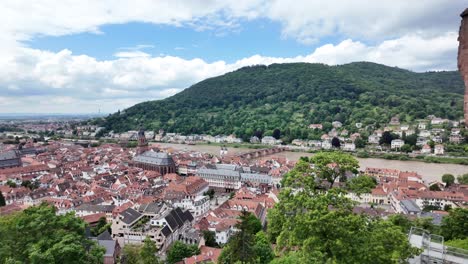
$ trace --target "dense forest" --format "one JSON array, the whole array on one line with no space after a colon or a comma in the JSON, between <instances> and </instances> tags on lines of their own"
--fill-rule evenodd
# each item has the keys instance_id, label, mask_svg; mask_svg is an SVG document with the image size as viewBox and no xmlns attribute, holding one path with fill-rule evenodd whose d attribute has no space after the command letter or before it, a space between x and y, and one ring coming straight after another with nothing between
<instances>
[{"instance_id":1,"label":"dense forest","mask_svg":"<svg viewBox=\"0 0 468 264\"><path fill-rule=\"evenodd\" d=\"M202 81L171 97L161 100L144 102L96 121L108 130L118 132L136 129L141 126L154 130L163 129L167 132L177 132L185 134L233 134L246 140L255 133L263 135L272 135L275 129L279 129L285 142L295 138L312 139L320 135L307 127L312 123L322 123L325 131L331 127L331 122L340 121L351 131L356 130L355 123L380 126L388 122L392 116L399 115L401 122L410 122L432 115L444 118L457 119L462 117L464 86L458 71L417 73L397 68L366 62L357 62L338 66L303 63L279 64L245 67L230 73Z\"/></svg>"}]
</instances>

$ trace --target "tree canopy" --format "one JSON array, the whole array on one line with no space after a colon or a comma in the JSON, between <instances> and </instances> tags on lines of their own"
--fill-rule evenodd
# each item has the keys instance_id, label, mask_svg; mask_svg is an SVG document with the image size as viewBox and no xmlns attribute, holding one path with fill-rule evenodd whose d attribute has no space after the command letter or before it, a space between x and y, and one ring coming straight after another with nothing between
<instances>
[{"instance_id":1,"label":"tree canopy","mask_svg":"<svg viewBox=\"0 0 468 264\"><path fill-rule=\"evenodd\" d=\"M455 179L454 175L450 174L444 174L442 177L442 183L443 181L446 185L446 187L447 187L455 183Z\"/></svg>"},{"instance_id":2,"label":"tree canopy","mask_svg":"<svg viewBox=\"0 0 468 264\"><path fill-rule=\"evenodd\" d=\"M0 217L0 262L4 262L35 263L100 263L102 262L105 249L99 246L94 242L86 238L85 233L85 222L70 213L63 215L56 215L55 208L46 204L41 205L28 208L21 212L11 215Z\"/></svg>"},{"instance_id":3,"label":"tree canopy","mask_svg":"<svg viewBox=\"0 0 468 264\"><path fill-rule=\"evenodd\" d=\"M189 245L184 243L180 241L176 241L170 248L167 252L167 261L169 264L173 264L178 262L182 260L187 257L200 254L200 251L197 245Z\"/></svg>"},{"instance_id":4,"label":"tree canopy","mask_svg":"<svg viewBox=\"0 0 468 264\"><path fill-rule=\"evenodd\" d=\"M155 243L148 236L143 240L143 244L126 244L122 251L122 255L121 264L157 264L162 263L156 255L157 251L158 251Z\"/></svg>"},{"instance_id":5,"label":"tree canopy","mask_svg":"<svg viewBox=\"0 0 468 264\"><path fill-rule=\"evenodd\" d=\"M330 183L330 188L332 188L334 183L338 178L342 181L346 181L346 173L356 173L359 167L359 163L352 155L338 151L334 152L320 152L310 158L310 162L314 165L314 173L320 178L326 180Z\"/></svg>"},{"instance_id":6,"label":"tree canopy","mask_svg":"<svg viewBox=\"0 0 468 264\"><path fill-rule=\"evenodd\" d=\"M468 184L468 173L461 175L458 177L457 178L458 182L461 184Z\"/></svg>"},{"instance_id":7,"label":"tree canopy","mask_svg":"<svg viewBox=\"0 0 468 264\"><path fill-rule=\"evenodd\" d=\"M309 124L321 123L327 131L333 121L340 121L349 132L356 131L355 123L359 122L365 125L382 125L389 122L391 116L400 115L401 122L410 122L432 115L453 120L462 118L464 84L458 72L436 72L418 73L368 62L359 62L337 66L329 66L322 64L295 63L245 67L230 73L202 81L169 98L141 103L102 119L96 119L95 122L105 127L107 131L121 132L138 128L142 124L146 130L163 129L168 132L176 132L186 134L196 133L221 134L233 134L247 141L252 136L280 136L286 143L296 138L311 139L319 139L323 131L308 129Z\"/></svg>"},{"instance_id":8,"label":"tree canopy","mask_svg":"<svg viewBox=\"0 0 468 264\"><path fill-rule=\"evenodd\" d=\"M441 235L443 235L446 240L459 239L466 239L468 236L468 209L460 208L455 208L449 211L449 215L444 217L442 221L441 230Z\"/></svg>"},{"instance_id":9,"label":"tree canopy","mask_svg":"<svg viewBox=\"0 0 468 264\"><path fill-rule=\"evenodd\" d=\"M353 178L347 182L347 186L348 190L359 195L365 193L369 193L376 187L377 183L376 179L372 177L366 175L362 175Z\"/></svg>"},{"instance_id":10,"label":"tree canopy","mask_svg":"<svg viewBox=\"0 0 468 264\"><path fill-rule=\"evenodd\" d=\"M224 264L241 263L248 263L257 264L268 263L273 259L274 255L271 247L266 236L261 229L261 222L253 215L246 211L242 211L237 226L238 232L231 237L229 241L225 246L217 262Z\"/></svg>"},{"instance_id":11,"label":"tree canopy","mask_svg":"<svg viewBox=\"0 0 468 264\"><path fill-rule=\"evenodd\" d=\"M280 193L279 202L268 213L268 237L271 242L276 244L275 251L280 257L271 263L399 263L419 253L418 249L411 246L403 229L389 220L384 220L363 215L353 213L354 202L344 196L344 192L339 188L332 188L325 192L307 185L314 181L302 181L297 179L314 178L314 173L318 176L322 174L319 168L329 170L330 159L320 158L311 163L317 165L318 161L323 161L323 166L313 168L313 174L307 161L303 159L283 183L284 188ZM354 162L347 162L351 169L355 167Z\"/></svg>"}]
</instances>

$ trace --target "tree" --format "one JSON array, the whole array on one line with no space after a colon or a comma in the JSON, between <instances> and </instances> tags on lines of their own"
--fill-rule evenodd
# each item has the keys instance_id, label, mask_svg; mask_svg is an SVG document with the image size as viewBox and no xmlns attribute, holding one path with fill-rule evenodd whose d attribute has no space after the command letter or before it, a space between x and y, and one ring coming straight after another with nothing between
<instances>
[{"instance_id":1,"label":"tree","mask_svg":"<svg viewBox=\"0 0 468 264\"><path fill-rule=\"evenodd\" d=\"M254 252L255 256L256 263L270 263L270 262L274 257L274 253L272 249L264 232L263 231L259 231L255 236Z\"/></svg>"},{"instance_id":2,"label":"tree","mask_svg":"<svg viewBox=\"0 0 468 264\"><path fill-rule=\"evenodd\" d=\"M408 153L412 151L412 149L410 145L409 144L405 144L401 147L401 151Z\"/></svg>"},{"instance_id":3,"label":"tree","mask_svg":"<svg viewBox=\"0 0 468 264\"><path fill-rule=\"evenodd\" d=\"M468 184L468 173L466 174L464 174L457 177L458 182L461 184Z\"/></svg>"},{"instance_id":4,"label":"tree","mask_svg":"<svg viewBox=\"0 0 468 264\"><path fill-rule=\"evenodd\" d=\"M133 244L126 244L122 250L122 256L121 263L126 264L140 264L141 259L140 255L142 246L141 245Z\"/></svg>"},{"instance_id":5,"label":"tree","mask_svg":"<svg viewBox=\"0 0 468 264\"><path fill-rule=\"evenodd\" d=\"M107 230L110 230L111 224L112 223L107 223L106 219L104 216L99 219L97 224L95 227L91 228L91 233L93 236L97 236L103 232Z\"/></svg>"},{"instance_id":6,"label":"tree","mask_svg":"<svg viewBox=\"0 0 468 264\"><path fill-rule=\"evenodd\" d=\"M209 196L210 200L213 199L213 198L215 194L215 193L214 189L209 189L208 191L203 194Z\"/></svg>"},{"instance_id":7,"label":"tree","mask_svg":"<svg viewBox=\"0 0 468 264\"><path fill-rule=\"evenodd\" d=\"M176 241L167 252L167 261L169 264L173 264L178 262L182 260L187 257L200 254L200 251L196 245L188 245L179 241Z\"/></svg>"},{"instance_id":8,"label":"tree","mask_svg":"<svg viewBox=\"0 0 468 264\"><path fill-rule=\"evenodd\" d=\"M205 245L210 247L214 247L218 248L219 246L217 242L216 243L215 232L206 230L203 231L203 236L205 241Z\"/></svg>"},{"instance_id":9,"label":"tree","mask_svg":"<svg viewBox=\"0 0 468 264\"><path fill-rule=\"evenodd\" d=\"M359 163L354 157L349 154L344 153L340 152L320 152L309 159L314 166L314 172L318 177L328 181L330 184L330 188L332 188L334 183L337 178L340 178L340 180L345 181L346 175L347 172L356 173L359 167Z\"/></svg>"},{"instance_id":10,"label":"tree","mask_svg":"<svg viewBox=\"0 0 468 264\"><path fill-rule=\"evenodd\" d=\"M6 204L5 199L1 191L0 192L0 207L7 205Z\"/></svg>"},{"instance_id":11,"label":"tree","mask_svg":"<svg viewBox=\"0 0 468 264\"><path fill-rule=\"evenodd\" d=\"M157 249L156 244L148 237L146 237L143 242L143 246L142 246L140 254L142 262L142 264L158 264L159 260L157 256L156 257Z\"/></svg>"},{"instance_id":12,"label":"tree","mask_svg":"<svg viewBox=\"0 0 468 264\"><path fill-rule=\"evenodd\" d=\"M415 146L417 142L417 137L418 137L416 133L414 134L410 134L412 135L406 136L405 140L405 144L407 144L411 146Z\"/></svg>"},{"instance_id":13,"label":"tree","mask_svg":"<svg viewBox=\"0 0 468 264\"><path fill-rule=\"evenodd\" d=\"M238 262L243 263L254 263L256 256L254 247L255 245L255 234L259 231L257 223L252 218L252 217L256 218L251 213L244 210L239 217L239 221L236 225L238 232L232 236L227 244L224 248L219 258L219 263L234 263Z\"/></svg>"},{"instance_id":14,"label":"tree","mask_svg":"<svg viewBox=\"0 0 468 264\"><path fill-rule=\"evenodd\" d=\"M342 191L338 189L332 189L327 192L315 192L312 196L309 191L303 190L292 191L289 187L285 187L280 194L280 201L268 214L269 227L268 231L270 238L276 243L275 252L283 257L279 259L287 259L293 255L293 259L298 259L298 263L398 263L420 253L419 249L411 246L403 229L390 222L364 215L353 214L354 203L343 195ZM274 261L271 263L292 263L289 261Z\"/></svg>"},{"instance_id":15,"label":"tree","mask_svg":"<svg viewBox=\"0 0 468 264\"><path fill-rule=\"evenodd\" d=\"M336 137L334 137L331 142L332 146L335 148L340 148L341 144L339 139Z\"/></svg>"},{"instance_id":16,"label":"tree","mask_svg":"<svg viewBox=\"0 0 468 264\"><path fill-rule=\"evenodd\" d=\"M468 209L462 208L455 208L450 210L448 216L446 216L442 219L442 223L441 228L442 234L446 240L459 239L465 239L468 235Z\"/></svg>"},{"instance_id":17,"label":"tree","mask_svg":"<svg viewBox=\"0 0 468 264\"><path fill-rule=\"evenodd\" d=\"M17 184L10 179L9 179L6 184L10 187L12 188L16 188L17 186Z\"/></svg>"},{"instance_id":18,"label":"tree","mask_svg":"<svg viewBox=\"0 0 468 264\"><path fill-rule=\"evenodd\" d=\"M280 130L276 128L277 129L274 129L272 136L276 139L280 139L281 135L281 134Z\"/></svg>"},{"instance_id":19,"label":"tree","mask_svg":"<svg viewBox=\"0 0 468 264\"><path fill-rule=\"evenodd\" d=\"M442 182L444 182L446 187L448 187L453 184L455 183L455 179L454 175L450 174L444 174L442 177Z\"/></svg>"},{"instance_id":20,"label":"tree","mask_svg":"<svg viewBox=\"0 0 468 264\"><path fill-rule=\"evenodd\" d=\"M441 191L440 186L439 188L438 184L433 184L429 186L429 190L432 191Z\"/></svg>"},{"instance_id":21,"label":"tree","mask_svg":"<svg viewBox=\"0 0 468 264\"><path fill-rule=\"evenodd\" d=\"M361 138L356 138L356 140L354 141L356 148L364 148L366 145L366 141Z\"/></svg>"},{"instance_id":22,"label":"tree","mask_svg":"<svg viewBox=\"0 0 468 264\"><path fill-rule=\"evenodd\" d=\"M382 135L382 136L379 142L380 145L384 144L385 145L390 145L392 140L394 139L393 135L388 131L385 131Z\"/></svg>"},{"instance_id":23,"label":"tree","mask_svg":"<svg viewBox=\"0 0 468 264\"><path fill-rule=\"evenodd\" d=\"M85 235L85 222L70 213L63 215L56 215L55 208L44 203L39 206L30 207L19 213L7 216L0 217L0 263L8 259L13 262L26 263L101 263L105 252L104 248L98 246L96 242L87 239Z\"/></svg>"},{"instance_id":24,"label":"tree","mask_svg":"<svg viewBox=\"0 0 468 264\"><path fill-rule=\"evenodd\" d=\"M357 194L358 195L365 193L369 193L376 187L377 183L376 179L372 177L366 175L363 175L353 178L347 182L347 186L350 191Z\"/></svg>"},{"instance_id":25,"label":"tree","mask_svg":"<svg viewBox=\"0 0 468 264\"><path fill-rule=\"evenodd\" d=\"M444 244L448 246L459 248L463 249L468 250L468 237L464 239L455 239L447 241Z\"/></svg>"}]
</instances>

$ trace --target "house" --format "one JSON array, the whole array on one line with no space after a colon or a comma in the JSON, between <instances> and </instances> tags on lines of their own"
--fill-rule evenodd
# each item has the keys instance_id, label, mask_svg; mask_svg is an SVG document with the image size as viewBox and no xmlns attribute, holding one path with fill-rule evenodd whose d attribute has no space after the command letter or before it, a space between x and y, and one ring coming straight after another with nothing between
<instances>
[{"instance_id":1,"label":"house","mask_svg":"<svg viewBox=\"0 0 468 264\"><path fill-rule=\"evenodd\" d=\"M449 140L449 142L457 144L462 143L464 140L462 136L457 134L458 135L450 135Z\"/></svg>"},{"instance_id":2,"label":"house","mask_svg":"<svg viewBox=\"0 0 468 264\"><path fill-rule=\"evenodd\" d=\"M375 134L371 135L368 138L368 143L373 144L379 144L379 143L381 136L379 136Z\"/></svg>"},{"instance_id":3,"label":"house","mask_svg":"<svg viewBox=\"0 0 468 264\"><path fill-rule=\"evenodd\" d=\"M425 130L427 126L427 123L425 122L419 122L418 127L419 130Z\"/></svg>"},{"instance_id":4,"label":"house","mask_svg":"<svg viewBox=\"0 0 468 264\"><path fill-rule=\"evenodd\" d=\"M435 145L434 150L434 154L437 155L444 155L444 146L440 144L436 144L438 145Z\"/></svg>"},{"instance_id":5,"label":"house","mask_svg":"<svg viewBox=\"0 0 468 264\"><path fill-rule=\"evenodd\" d=\"M434 125L438 125L442 124L447 121L447 120L440 118L436 118L438 117L434 118L431 120L431 124Z\"/></svg>"},{"instance_id":6,"label":"house","mask_svg":"<svg viewBox=\"0 0 468 264\"><path fill-rule=\"evenodd\" d=\"M106 251L105 252L103 257L104 259L103 264L111 264L118 263L118 259L120 255L121 248L118 242L112 239L112 236L107 230L101 234L97 237L96 238L97 242L100 246L104 247Z\"/></svg>"},{"instance_id":7,"label":"house","mask_svg":"<svg viewBox=\"0 0 468 264\"><path fill-rule=\"evenodd\" d=\"M407 200L401 200L400 203L400 207L401 211L397 213L401 213L409 215L418 215L420 214L422 210L421 209L416 203L415 201L410 199L405 199Z\"/></svg>"},{"instance_id":8,"label":"house","mask_svg":"<svg viewBox=\"0 0 468 264\"><path fill-rule=\"evenodd\" d=\"M262 144L273 145L280 144L281 142L281 140L278 140L271 136L266 136L262 138L261 142Z\"/></svg>"},{"instance_id":9,"label":"house","mask_svg":"<svg viewBox=\"0 0 468 264\"><path fill-rule=\"evenodd\" d=\"M431 136L431 132L428 130L421 130L418 136L423 137L427 137Z\"/></svg>"},{"instance_id":10,"label":"house","mask_svg":"<svg viewBox=\"0 0 468 264\"><path fill-rule=\"evenodd\" d=\"M331 141L329 140L323 140L321 144L322 148L325 149L331 149L332 147Z\"/></svg>"},{"instance_id":11,"label":"house","mask_svg":"<svg viewBox=\"0 0 468 264\"><path fill-rule=\"evenodd\" d=\"M342 123L339 121L334 121L333 120L332 125L334 128L338 128L342 127Z\"/></svg>"},{"instance_id":12,"label":"house","mask_svg":"<svg viewBox=\"0 0 468 264\"><path fill-rule=\"evenodd\" d=\"M400 139L395 139L391 141L391 149L399 149L404 145L404 141Z\"/></svg>"},{"instance_id":13,"label":"house","mask_svg":"<svg viewBox=\"0 0 468 264\"><path fill-rule=\"evenodd\" d=\"M310 124L309 127L311 129L316 130L314 129L318 129L322 130L323 129L323 125L321 124Z\"/></svg>"},{"instance_id":14,"label":"house","mask_svg":"<svg viewBox=\"0 0 468 264\"><path fill-rule=\"evenodd\" d=\"M356 147L354 143L345 143L342 148L345 151L355 151L356 149Z\"/></svg>"},{"instance_id":15,"label":"house","mask_svg":"<svg viewBox=\"0 0 468 264\"><path fill-rule=\"evenodd\" d=\"M393 116L395 117L392 117L389 124L392 125L399 125L400 123L399 117L397 116Z\"/></svg>"},{"instance_id":16,"label":"house","mask_svg":"<svg viewBox=\"0 0 468 264\"><path fill-rule=\"evenodd\" d=\"M260 143L260 139L256 136L254 136L250 138L250 143L254 144L259 143Z\"/></svg>"},{"instance_id":17,"label":"house","mask_svg":"<svg viewBox=\"0 0 468 264\"><path fill-rule=\"evenodd\" d=\"M221 255L222 249L205 246L204 245L199 248L200 250L200 254L195 256L187 257L189 258L185 258L179 263L185 264L189 264L210 263L217 263L217 261L220 255Z\"/></svg>"},{"instance_id":18,"label":"house","mask_svg":"<svg viewBox=\"0 0 468 264\"><path fill-rule=\"evenodd\" d=\"M426 144L422 147L421 152L421 154L430 154L432 151L431 147L427 144Z\"/></svg>"}]
</instances>

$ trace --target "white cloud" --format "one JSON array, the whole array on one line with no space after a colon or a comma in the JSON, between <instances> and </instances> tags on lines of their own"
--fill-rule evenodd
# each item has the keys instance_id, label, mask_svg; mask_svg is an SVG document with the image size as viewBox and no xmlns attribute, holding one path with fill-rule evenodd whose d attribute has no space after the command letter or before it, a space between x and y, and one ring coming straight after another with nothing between
<instances>
[{"instance_id":1,"label":"white cloud","mask_svg":"<svg viewBox=\"0 0 468 264\"><path fill-rule=\"evenodd\" d=\"M58 110L88 112L98 108L111 112L135 102L163 98L174 94L196 82L250 65L295 62L317 62L329 64L341 64L356 61L368 61L406 68L418 71L427 70L455 69L456 65L455 59L457 48L456 33L452 32L436 37L423 38L416 35L406 35L400 38L385 41L377 45L373 46L349 39L335 45L329 44L319 47L308 55L286 58L255 55L242 59L230 64L224 61L208 62L201 59L189 60L172 56L127 56L112 60L100 60L84 55L74 55L70 50L63 50L57 53L27 48L19 48L13 56L8 58L8 63L0 64L0 88L1 93L12 99L13 103L0 105L0 112L7 112L13 107L28 112L45 112ZM40 102L41 109L34 109L38 105L28 102L34 98ZM69 105L80 105L79 109L71 109Z\"/></svg>"},{"instance_id":2,"label":"white cloud","mask_svg":"<svg viewBox=\"0 0 468 264\"><path fill-rule=\"evenodd\" d=\"M13 0L5 0L0 3L0 96L0 112L91 112L99 109L110 112L130 106L138 102L170 96L198 81L225 73L246 65L291 62L318 62L330 64L340 64L355 61L371 61L418 71L431 70L455 69L459 14L467 5L468 1L436 0L419 1L393 0L367 1L363 0L349 1L330 0L326 1L247 0L225 1L157 1L147 0L115 1L111 0L97 1L49 0L24 2ZM268 19L281 23L283 37L292 38L307 44L329 37L339 38L339 42L319 46L308 54L291 58L269 57L255 55L230 63L223 61L208 62L199 58L190 60L173 56L151 54L147 49L155 48L153 44L142 44L132 47L121 48L114 53L115 59L99 60L87 55L77 55L67 49L57 52L33 49L27 46L27 41L43 35L58 36L87 32L100 33L100 27L107 24L121 24L131 22L139 22L191 27L198 30L212 30L217 34L224 34L229 30L239 30L241 20Z\"/></svg>"}]
</instances>

